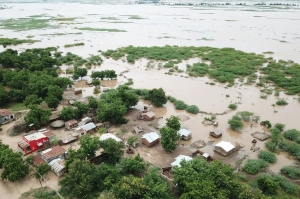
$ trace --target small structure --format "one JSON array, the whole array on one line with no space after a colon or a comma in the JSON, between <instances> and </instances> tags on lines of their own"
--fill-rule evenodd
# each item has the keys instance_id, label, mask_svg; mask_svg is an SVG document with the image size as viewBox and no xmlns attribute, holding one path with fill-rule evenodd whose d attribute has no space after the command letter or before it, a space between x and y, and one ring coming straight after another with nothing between
<instances>
[{"instance_id":1,"label":"small structure","mask_svg":"<svg viewBox=\"0 0 300 199\"><path fill-rule=\"evenodd\" d=\"M191 157L183 155L179 155L179 156L175 158L175 161L171 163L172 168L174 168L176 166L181 167L180 162L184 160L186 161L190 161L193 159Z\"/></svg>"},{"instance_id":2,"label":"small structure","mask_svg":"<svg viewBox=\"0 0 300 199\"><path fill-rule=\"evenodd\" d=\"M215 129L216 130L211 130L210 133L211 136L216 138L221 137L223 132L221 130Z\"/></svg>"},{"instance_id":3,"label":"small structure","mask_svg":"<svg viewBox=\"0 0 300 199\"><path fill-rule=\"evenodd\" d=\"M143 129L141 127L137 126L138 127L134 127L134 133L138 133L136 134L143 132Z\"/></svg>"},{"instance_id":4,"label":"small structure","mask_svg":"<svg viewBox=\"0 0 300 199\"><path fill-rule=\"evenodd\" d=\"M49 138L50 143L52 143L55 139L56 141L56 135L52 133L52 132L47 129L41 129L37 131L40 132L44 134L45 136Z\"/></svg>"},{"instance_id":5,"label":"small structure","mask_svg":"<svg viewBox=\"0 0 300 199\"><path fill-rule=\"evenodd\" d=\"M263 141L269 138L270 136L271 135L261 132L257 132L250 134L255 138L261 140L259 141Z\"/></svg>"},{"instance_id":6,"label":"small structure","mask_svg":"<svg viewBox=\"0 0 300 199\"><path fill-rule=\"evenodd\" d=\"M71 133L67 135L61 138L60 137L59 144L60 145L67 144L72 142L78 139L79 137L80 136L76 133Z\"/></svg>"},{"instance_id":7,"label":"small structure","mask_svg":"<svg viewBox=\"0 0 300 199\"><path fill-rule=\"evenodd\" d=\"M194 151L191 155L191 157L193 157L197 155L199 155L203 158L208 162L215 161L216 159L211 156L207 153L203 152L199 150Z\"/></svg>"},{"instance_id":8,"label":"small structure","mask_svg":"<svg viewBox=\"0 0 300 199\"><path fill-rule=\"evenodd\" d=\"M149 147L150 147L159 142L160 136L157 132L153 132L145 134L144 134L141 139L142 143L148 146Z\"/></svg>"},{"instance_id":9,"label":"small structure","mask_svg":"<svg viewBox=\"0 0 300 199\"><path fill-rule=\"evenodd\" d=\"M63 147L59 146L54 146L54 147L47 149L38 153L38 154L45 162L49 163L53 160L58 158L63 155L66 151Z\"/></svg>"},{"instance_id":10,"label":"small structure","mask_svg":"<svg viewBox=\"0 0 300 199\"><path fill-rule=\"evenodd\" d=\"M198 148L202 148L206 146L206 145L205 141L201 140L197 140L199 141L196 141L190 145L191 147Z\"/></svg>"},{"instance_id":11,"label":"small structure","mask_svg":"<svg viewBox=\"0 0 300 199\"><path fill-rule=\"evenodd\" d=\"M142 120L144 120L149 121L154 119L155 113L151 111L147 112L139 112L137 116L137 119Z\"/></svg>"},{"instance_id":12,"label":"small structure","mask_svg":"<svg viewBox=\"0 0 300 199\"><path fill-rule=\"evenodd\" d=\"M0 124L4 124L8 123L13 120L15 119L15 115L10 111L6 109L0 109Z\"/></svg>"},{"instance_id":13,"label":"small structure","mask_svg":"<svg viewBox=\"0 0 300 199\"><path fill-rule=\"evenodd\" d=\"M106 140L110 138L113 139L118 142L122 142L122 140L114 135L110 133L106 133L101 135L99 140L102 141Z\"/></svg>"},{"instance_id":14,"label":"small structure","mask_svg":"<svg viewBox=\"0 0 300 199\"><path fill-rule=\"evenodd\" d=\"M53 122L49 125L53 128L60 128L64 126L65 124L66 123L62 120L57 120Z\"/></svg>"},{"instance_id":15,"label":"small structure","mask_svg":"<svg viewBox=\"0 0 300 199\"><path fill-rule=\"evenodd\" d=\"M92 123L88 123L75 129L74 132L76 132L80 134L81 135L85 135L85 134L90 132L94 130L95 128L96 130L96 126L95 124L91 122Z\"/></svg>"},{"instance_id":16,"label":"small structure","mask_svg":"<svg viewBox=\"0 0 300 199\"><path fill-rule=\"evenodd\" d=\"M74 93L75 95L82 94L82 90L81 89L79 90L75 90Z\"/></svg>"},{"instance_id":17,"label":"small structure","mask_svg":"<svg viewBox=\"0 0 300 199\"><path fill-rule=\"evenodd\" d=\"M181 138L181 139L186 140L187 140L191 139L192 135L191 131L190 131L186 129L181 129L177 132L180 134Z\"/></svg>"},{"instance_id":18,"label":"small structure","mask_svg":"<svg viewBox=\"0 0 300 199\"><path fill-rule=\"evenodd\" d=\"M51 138L55 135L49 131L45 129L43 129L39 132L37 132L30 134L22 136L23 141L18 142L18 146L21 152L25 153L23 154L26 155L32 153L47 146L50 146L50 138Z\"/></svg>"},{"instance_id":19,"label":"small structure","mask_svg":"<svg viewBox=\"0 0 300 199\"><path fill-rule=\"evenodd\" d=\"M74 119L70 120L66 122L65 123L65 128L69 130L72 130L70 129L74 128L78 126L78 122Z\"/></svg>"},{"instance_id":20,"label":"small structure","mask_svg":"<svg viewBox=\"0 0 300 199\"><path fill-rule=\"evenodd\" d=\"M78 124L78 126L82 126L93 121L92 120L90 117L86 117L82 119Z\"/></svg>"},{"instance_id":21,"label":"small structure","mask_svg":"<svg viewBox=\"0 0 300 199\"><path fill-rule=\"evenodd\" d=\"M225 141L220 141L219 143L215 145L214 151L224 156L227 156L231 154L236 151L236 147L229 142Z\"/></svg>"},{"instance_id":22,"label":"small structure","mask_svg":"<svg viewBox=\"0 0 300 199\"><path fill-rule=\"evenodd\" d=\"M51 168L51 169L54 173L55 174L59 177L61 177L65 172L66 171L65 166L65 160L63 159L58 158L53 160L49 163L49 165Z\"/></svg>"}]
</instances>

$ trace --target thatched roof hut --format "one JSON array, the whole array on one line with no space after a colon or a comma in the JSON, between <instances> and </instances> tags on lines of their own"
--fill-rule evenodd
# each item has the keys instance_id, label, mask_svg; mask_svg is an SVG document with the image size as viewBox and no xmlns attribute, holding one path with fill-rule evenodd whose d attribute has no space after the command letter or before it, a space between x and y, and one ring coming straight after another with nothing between
<instances>
[{"instance_id":1,"label":"thatched roof hut","mask_svg":"<svg viewBox=\"0 0 300 199\"><path fill-rule=\"evenodd\" d=\"M57 120L53 122L49 125L53 128L60 128L64 126L65 124L66 123L62 120Z\"/></svg>"}]
</instances>

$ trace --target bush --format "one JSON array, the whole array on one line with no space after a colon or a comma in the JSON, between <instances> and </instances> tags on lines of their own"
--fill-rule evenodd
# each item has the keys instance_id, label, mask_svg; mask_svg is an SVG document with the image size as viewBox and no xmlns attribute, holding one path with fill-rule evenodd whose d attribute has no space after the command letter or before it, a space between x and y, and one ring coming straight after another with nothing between
<instances>
[{"instance_id":1,"label":"bush","mask_svg":"<svg viewBox=\"0 0 300 199\"><path fill-rule=\"evenodd\" d=\"M276 128L279 130L281 131L279 132L283 132L283 131L285 127L285 125L280 123L277 123L273 126Z\"/></svg>"},{"instance_id":2,"label":"bush","mask_svg":"<svg viewBox=\"0 0 300 199\"><path fill-rule=\"evenodd\" d=\"M279 184L281 188L285 193L290 194L295 196L298 195L299 191L299 187L296 185L288 181L285 177L278 175L274 175L273 178L275 182L279 183Z\"/></svg>"},{"instance_id":3,"label":"bush","mask_svg":"<svg viewBox=\"0 0 300 199\"><path fill-rule=\"evenodd\" d=\"M128 145L133 146L133 144L139 140L140 139L136 136L130 136L127 140Z\"/></svg>"},{"instance_id":4,"label":"bush","mask_svg":"<svg viewBox=\"0 0 300 199\"><path fill-rule=\"evenodd\" d=\"M180 100L177 100L174 104L176 109L179 110L185 110L187 108L187 104L184 104L186 103Z\"/></svg>"},{"instance_id":5,"label":"bush","mask_svg":"<svg viewBox=\"0 0 300 199\"><path fill-rule=\"evenodd\" d=\"M259 159L248 159L243 168L241 169L244 171L249 174L252 174L253 175L259 172L260 169L265 168L269 165L268 164L266 161Z\"/></svg>"},{"instance_id":6,"label":"bush","mask_svg":"<svg viewBox=\"0 0 300 199\"><path fill-rule=\"evenodd\" d=\"M278 183L273 180L271 176L267 175L259 175L257 179L256 180L258 187L265 195L275 195L277 194L277 190L280 188Z\"/></svg>"},{"instance_id":7,"label":"bush","mask_svg":"<svg viewBox=\"0 0 300 199\"><path fill-rule=\"evenodd\" d=\"M231 129L239 131L240 130L243 128L243 123L242 123L240 118L237 116L233 116L229 121L228 119L228 124L229 124Z\"/></svg>"},{"instance_id":8,"label":"bush","mask_svg":"<svg viewBox=\"0 0 300 199\"><path fill-rule=\"evenodd\" d=\"M295 141L299 138L300 132L300 131L299 131L295 129L290 129L292 130L288 130L283 133L283 136L288 139L294 141Z\"/></svg>"},{"instance_id":9,"label":"bush","mask_svg":"<svg viewBox=\"0 0 300 199\"><path fill-rule=\"evenodd\" d=\"M187 106L186 111L190 113L195 114L199 113L199 108L195 105L190 105L192 106Z\"/></svg>"},{"instance_id":10,"label":"bush","mask_svg":"<svg viewBox=\"0 0 300 199\"><path fill-rule=\"evenodd\" d=\"M166 97L172 102L174 103L178 100L177 99L171 96Z\"/></svg>"},{"instance_id":11,"label":"bush","mask_svg":"<svg viewBox=\"0 0 300 199\"><path fill-rule=\"evenodd\" d=\"M282 168L281 171L282 173L286 175L290 178L292 179L296 179L300 177L300 169L292 166L286 166Z\"/></svg>"},{"instance_id":12,"label":"bush","mask_svg":"<svg viewBox=\"0 0 300 199\"><path fill-rule=\"evenodd\" d=\"M266 151L261 150L263 151L260 151L260 152L258 156L259 158L266 161L267 162L271 163L275 163L277 160L276 156L274 156L276 155L270 152Z\"/></svg>"},{"instance_id":13,"label":"bush","mask_svg":"<svg viewBox=\"0 0 300 199\"><path fill-rule=\"evenodd\" d=\"M277 151L276 150L276 146L277 147L276 143L272 142L266 142L265 144L268 149L273 152Z\"/></svg>"},{"instance_id":14,"label":"bush","mask_svg":"<svg viewBox=\"0 0 300 199\"><path fill-rule=\"evenodd\" d=\"M283 106L288 105L288 101L287 103L284 99L280 99L275 103L279 106Z\"/></svg>"},{"instance_id":15,"label":"bush","mask_svg":"<svg viewBox=\"0 0 300 199\"><path fill-rule=\"evenodd\" d=\"M231 104L227 107L233 110L236 110L237 109L237 105L235 104Z\"/></svg>"}]
</instances>

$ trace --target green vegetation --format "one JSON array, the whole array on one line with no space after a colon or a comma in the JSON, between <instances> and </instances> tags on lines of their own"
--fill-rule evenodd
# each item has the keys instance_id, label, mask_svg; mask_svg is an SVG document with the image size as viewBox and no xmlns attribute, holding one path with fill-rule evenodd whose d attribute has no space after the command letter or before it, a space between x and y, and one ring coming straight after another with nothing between
<instances>
[{"instance_id":1,"label":"green vegetation","mask_svg":"<svg viewBox=\"0 0 300 199\"><path fill-rule=\"evenodd\" d=\"M31 124L33 124L35 128L39 129L42 127L40 126L46 125L49 121L51 115L51 111L42 109L38 107L35 105L31 105L30 108L31 110L29 112L24 118L26 125L29 126Z\"/></svg>"},{"instance_id":2,"label":"green vegetation","mask_svg":"<svg viewBox=\"0 0 300 199\"><path fill-rule=\"evenodd\" d=\"M129 19L135 19L137 20L142 19L146 19L144 18L143 18L137 15L132 15L127 18Z\"/></svg>"},{"instance_id":3,"label":"green vegetation","mask_svg":"<svg viewBox=\"0 0 300 199\"><path fill-rule=\"evenodd\" d=\"M174 104L176 109L179 110L185 110L188 106L186 103L180 100L176 100Z\"/></svg>"},{"instance_id":4,"label":"green vegetation","mask_svg":"<svg viewBox=\"0 0 300 199\"><path fill-rule=\"evenodd\" d=\"M156 106L161 106L167 102L167 98L165 94L165 91L161 88L157 89L153 89L149 91L149 99L153 105L154 104Z\"/></svg>"},{"instance_id":5,"label":"green vegetation","mask_svg":"<svg viewBox=\"0 0 300 199\"><path fill-rule=\"evenodd\" d=\"M190 105L186 107L186 111L190 113L195 114L199 113L199 108L195 105Z\"/></svg>"},{"instance_id":6,"label":"green vegetation","mask_svg":"<svg viewBox=\"0 0 300 199\"><path fill-rule=\"evenodd\" d=\"M242 168L242 170L249 174L255 175L257 173L262 169L267 167L268 165L269 164L265 161L260 159L248 159L245 164Z\"/></svg>"},{"instance_id":7,"label":"green vegetation","mask_svg":"<svg viewBox=\"0 0 300 199\"><path fill-rule=\"evenodd\" d=\"M27 107L23 104L25 103L19 102L9 102L5 104L6 109L8 109L15 112L27 109ZM3 108L5 107L0 107Z\"/></svg>"},{"instance_id":8,"label":"green vegetation","mask_svg":"<svg viewBox=\"0 0 300 199\"><path fill-rule=\"evenodd\" d=\"M58 26L51 25L49 22L50 22L50 19L45 19L27 18L21 18L17 19L12 19L2 20L1 23L4 29L8 29L18 31L22 31L38 29L44 29L57 28Z\"/></svg>"},{"instance_id":9,"label":"green vegetation","mask_svg":"<svg viewBox=\"0 0 300 199\"><path fill-rule=\"evenodd\" d=\"M277 144L274 142L266 142L265 144L268 149L272 152L275 152L277 147Z\"/></svg>"},{"instance_id":10,"label":"green vegetation","mask_svg":"<svg viewBox=\"0 0 300 199\"><path fill-rule=\"evenodd\" d=\"M40 35L44 36L56 36L71 35L77 35L82 34L82 32L68 33L61 33L57 32L59 33L55 33L43 34Z\"/></svg>"},{"instance_id":11,"label":"green vegetation","mask_svg":"<svg viewBox=\"0 0 300 199\"><path fill-rule=\"evenodd\" d=\"M100 19L109 20L120 20L118 18L114 17L103 17Z\"/></svg>"},{"instance_id":12,"label":"green vegetation","mask_svg":"<svg viewBox=\"0 0 300 199\"><path fill-rule=\"evenodd\" d=\"M83 43L76 43L72 44L68 44L64 45L65 48L77 46L82 46L86 44Z\"/></svg>"},{"instance_id":13,"label":"green vegetation","mask_svg":"<svg viewBox=\"0 0 300 199\"><path fill-rule=\"evenodd\" d=\"M286 131L283 133L283 136L288 139L293 141L297 141L298 140L300 135L300 131L299 131L295 129L291 129Z\"/></svg>"},{"instance_id":14,"label":"green vegetation","mask_svg":"<svg viewBox=\"0 0 300 199\"><path fill-rule=\"evenodd\" d=\"M233 110L236 110L237 109L237 105L235 104L231 104L227 107Z\"/></svg>"},{"instance_id":15,"label":"green vegetation","mask_svg":"<svg viewBox=\"0 0 300 199\"><path fill-rule=\"evenodd\" d=\"M284 174L288 177L292 179L296 179L300 178L300 169L296 167L292 166L286 166L282 168L281 171Z\"/></svg>"},{"instance_id":16,"label":"green vegetation","mask_svg":"<svg viewBox=\"0 0 300 199\"><path fill-rule=\"evenodd\" d=\"M28 40L24 39L10 38L0 38L0 45L1 45L5 48L6 46L13 45L17 45L25 43L27 43L31 44L36 42L40 42L40 40Z\"/></svg>"},{"instance_id":17,"label":"green vegetation","mask_svg":"<svg viewBox=\"0 0 300 199\"><path fill-rule=\"evenodd\" d=\"M284 99L279 99L276 103L276 105L281 106L283 106L288 105L288 101L287 103Z\"/></svg>"},{"instance_id":18,"label":"green vegetation","mask_svg":"<svg viewBox=\"0 0 300 199\"><path fill-rule=\"evenodd\" d=\"M178 132L181 126L177 117L173 116L169 117L171 118L167 118L167 121L166 126L160 129L161 137L162 135L161 140L162 148L167 152L171 152L175 150L177 146L177 142L180 140L180 136Z\"/></svg>"},{"instance_id":19,"label":"green vegetation","mask_svg":"<svg viewBox=\"0 0 300 199\"><path fill-rule=\"evenodd\" d=\"M243 126L243 122L242 124L241 118L235 115L236 116L234 116L229 120L228 121L229 126L230 124L230 128L236 131L238 131L242 130Z\"/></svg>"},{"instance_id":20,"label":"green vegetation","mask_svg":"<svg viewBox=\"0 0 300 199\"><path fill-rule=\"evenodd\" d=\"M23 193L21 196L22 199L60 199L60 198L56 193L55 191L48 187L44 187L42 188L36 189Z\"/></svg>"},{"instance_id":21,"label":"green vegetation","mask_svg":"<svg viewBox=\"0 0 300 199\"><path fill-rule=\"evenodd\" d=\"M117 75L115 71L113 70L104 70L102 71L93 71L91 75L91 76L93 79L98 78L102 80L105 78L113 79L117 78Z\"/></svg>"},{"instance_id":22,"label":"green vegetation","mask_svg":"<svg viewBox=\"0 0 300 199\"><path fill-rule=\"evenodd\" d=\"M129 146L133 146L134 144L134 143L138 142L139 138L136 136L131 136L127 139L127 143Z\"/></svg>"},{"instance_id":23,"label":"green vegetation","mask_svg":"<svg viewBox=\"0 0 300 199\"><path fill-rule=\"evenodd\" d=\"M94 31L109 32L127 32L126 30L114 29L100 28L82 27L84 28L76 28L76 29L88 31Z\"/></svg>"},{"instance_id":24,"label":"green vegetation","mask_svg":"<svg viewBox=\"0 0 300 199\"><path fill-rule=\"evenodd\" d=\"M277 160L277 159L274 153L273 153L266 151L262 150L258 155L259 158L267 162L271 163L275 163Z\"/></svg>"},{"instance_id":25,"label":"green vegetation","mask_svg":"<svg viewBox=\"0 0 300 199\"><path fill-rule=\"evenodd\" d=\"M51 20L56 21L73 21L78 18L51 18Z\"/></svg>"}]
</instances>

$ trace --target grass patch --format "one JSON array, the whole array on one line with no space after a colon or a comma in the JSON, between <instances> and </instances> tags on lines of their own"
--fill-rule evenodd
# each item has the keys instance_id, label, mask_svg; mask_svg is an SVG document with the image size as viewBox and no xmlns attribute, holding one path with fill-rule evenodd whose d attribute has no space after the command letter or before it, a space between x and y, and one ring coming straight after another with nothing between
<instances>
[{"instance_id":1,"label":"grass patch","mask_svg":"<svg viewBox=\"0 0 300 199\"><path fill-rule=\"evenodd\" d=\"M28 109L23 103L17 102L10 102L6 104L5 107L5 108L10 110L14 112Z\"/></svg>"},{"instance_id":2,"label":"grass patch","mask_svg":"<svg viewBox=\"0 0 300 199\"><path fill-rule=\"evenodd\" d=\"M26 18L20 18L18 19L13 19L3 20L1 21L1 25L3 28L4 29L8 29L18 31L22 31L38 29L43 29L58 28L58 26L56 26L49 24L50 19L44 19Z\"/></svg>"},{"instance_id":3,"label":"grass patch","mask_svg":"<svg viewBox=\"0 0 300 199\"><path fill-rule=\"evenodd\" d=\"M76 29L88 31L94 31L109 32L127 32L126 30L114 29L99 28L84 27L82 28L76 28Z\"/></svg>"},{"instance_id":4,"label":"grass patch","mask_svg":"<svg viewBox=\"0 0 300 199\"><path fill-rule=\"evenodd\" d=\"M283 106L288 105L288 101L287 103L284 99L279 99L276 103L276 105L281 106Z\"/></svg>"},{"instance_id":5,"label":"grass patch","mask_svg":"<svg viewBox=\"0 0 300 199\"><path fill-rule=\"evenodd\" d=\"M272 51L265 51L267 52L263 52L263 54L274 54L274 52Z\"/></svg>"},{"instance_id":6,"label":"grass patch","mask_svg":"<svg viewBox=\"0 0 300 199\"><path fill-rule=\"evenodd\" d=\"M300 168L299 168L292 166L286 166L282 168L281 171L284 174L291 179L299 179L300 177Z\"/></svg>"},{"instance_id":7,"label":"grass patch","mask_svg":"<svg viewBox=\"0 0 300 199\"><path fill-rule=\"evenodd\" d=\"M64 45L65 48L77 46L82 46L86 44L83 43L77 43L73 44L68 44Z\"/></svg>"},{"instance_id":8,"label":"grass patch","mask_svg":"<svg viewBox=\"0 0 300 199\"><path fill-rule=\"evenodd\" d=\"M17 45L27 43L31 44L36 42L40 42L40 40L35 40L25 39L9 38L0 38L0 45L4 45L2 46L5 47L9 45Z\"/></svg>"},{"instance_id":9,"label":"grass patch","mask_svg":"<svg viewBox=\"0 0 300 199\"><path fill-rule=\"evenodd\" d=\"M262 149L258 155L259 158L267 162L271 163L275 163L277 160L276 156L274 156L276 155L270 152L266 151L264 151Z\"/></svg>"},{"instance_id":10,"label":"grass patch","mask_svg":"<svg viewBox=\"0 0 300 199\"><path fill-rule=\"evenodd\" d=\"M73 33L58 33L44 34L40 34L43 36L56 36L71 35L79 35L83 33L81 32L77 32Z\"/></svg>"},{"instance_id":11,"label":"grass patch","mask_svg":"<svg viewBox=\"0 0 300 199\"><path fill-rule=\"evenodd\" d=\"M103 17L100 19L109 20L120 20L118 18L114 17Z\"/></svg>"},{"instance_id":12,"label":"grass patch","mask_svg":"<svg viewBox=\"0 0 300 199\"><path fill-rule=\"evenodd\" d=\"M144 19L146 18L143 18L137 15L132 15L128 17L128 19L132 19L137 20Z\"/></svg>"},{"instance_id":13,"label":"grass patch","mask_svg":"<svg viewBox=\"0 0 300 199\"><path fill-rule=\"evenodd\" d=\"M214 41L214 39L207 38L203 37L205 38L197 39L198 40L210 41Z\"/></svg>"},{"instance_id":14,"label":"grass patch","mask_svg":"<svg viewBox=\"0 0 300 199\"><path fill-rule=\"evenodd\" d=\"M265 168L269 165L268 164L266 161L259 159L248 159L244 166L243 166L242 170L249 174L255 175L257 173L263 168Z\"/></svg>"},{"instance_id":15,"label":"grass patch","mask_svg":"<svg viewBox=\"0 0 300 199\"><path fill-rule=\"evenodd\" d=\"M78 18L51 18L51 20L56 21L73 21Z\"/></svg>"},{"instance_id":16,"label":"grass patch","mask_svg":"<svg viewBox=\"0 0 300 199\"><path fill-rule=\"evenodd\" d=\"M237 109L237 105L235 104L231 104L227 107L233 110L236 110Z\"/></svg>"},{"instance_id":17,"label":"grass patch","mask_svg":"<svg viewBox=\"0 0 300 199\"><path fill-rule=\"evenodd\" d=\"M44 187L42 188L36 189L23 193L21 196L22 199L60 199L60 198L56 193L55 191L48 187Z\"/></svg>"}]
</instances>

